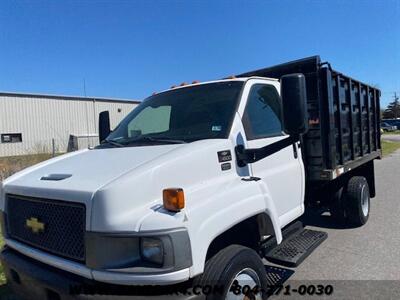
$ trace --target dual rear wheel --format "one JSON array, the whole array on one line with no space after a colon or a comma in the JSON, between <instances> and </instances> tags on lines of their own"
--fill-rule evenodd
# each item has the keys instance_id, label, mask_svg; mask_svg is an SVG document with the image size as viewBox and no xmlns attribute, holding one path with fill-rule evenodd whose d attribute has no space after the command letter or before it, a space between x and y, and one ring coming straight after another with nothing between
<instances>
[{"instance_id":1,"label":"dual rear wheel","mask_svg":"<svg viewBox=\"0 0 400 300\"><path fill-rule=\"evenodd\" d=\"M346 185L342 187L333 195L334 199L332 198L330 210L332 216L339 224L346 224L358 227L364 225L368 221L370 209L370 195L368 183L365 177L359 176L354 176L348 181Z\"/></svg>"}]
</instances>

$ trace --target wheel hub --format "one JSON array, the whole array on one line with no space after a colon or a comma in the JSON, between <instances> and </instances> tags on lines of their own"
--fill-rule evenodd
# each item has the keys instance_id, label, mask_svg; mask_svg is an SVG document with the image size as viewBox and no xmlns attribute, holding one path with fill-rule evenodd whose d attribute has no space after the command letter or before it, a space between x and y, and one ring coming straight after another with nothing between
<instances>
[{"instance_id":1,"label":"wheel hub","mask_svg":"<svg viewBox=\"0 0 400 300\"><path fill-rule=\"evenodd\" d=\"M363 215L366 217L368 215L369 209L369 197L368 192L365 187L365 186L362 187L361 196L361 204Z\"/></svg>"},{"instance_id":2,"label":"wheel hub","mask_svg":"<svg viewBox=\"0 0 400 300\"><path fill-rule=\"evenodd\" d=\"M261 282L257 274L254 270L249 268L245 268L236 274L236 275L229 286L227 294L225 300L247 300L252 299L261 300L262 296L261 292L255 293L257 294L252 294L252 291L256 291L256 287L261 288ZM248 296L250 295L254 295L254 298Z\"/></svg>"}]
</instances>

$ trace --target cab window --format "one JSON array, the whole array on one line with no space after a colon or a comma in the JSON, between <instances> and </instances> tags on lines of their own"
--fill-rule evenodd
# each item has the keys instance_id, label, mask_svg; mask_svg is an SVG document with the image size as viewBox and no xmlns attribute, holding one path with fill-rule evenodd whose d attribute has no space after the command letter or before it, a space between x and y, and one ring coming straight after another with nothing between
<instances>
[{"instance_id":1,"label":"cab window","mask_svg":"<svg viewBox=\"0 0 400 300\"><path fill-rule=\"evenodd\" d=\"M243 123L246 134L248 140L250 140L283 135L283 130L281 106L281 100L274 86L262 84L255 84L251 88L243 117Z\"/></svg>"}]
</instances>

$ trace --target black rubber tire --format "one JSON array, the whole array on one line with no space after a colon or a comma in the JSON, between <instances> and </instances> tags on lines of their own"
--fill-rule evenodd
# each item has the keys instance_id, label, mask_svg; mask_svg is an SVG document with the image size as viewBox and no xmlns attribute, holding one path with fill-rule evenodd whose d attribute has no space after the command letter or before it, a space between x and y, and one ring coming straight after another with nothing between
<instances>
[{"instance_id":1,"label":"black rubber tire","mask_svg":"<svg viewBox=\"0 0 400 300\"><path fill-rule=\"evenodd\" d=\"M344 188L342 187L332 195L332 198L330 204L330 213L335 223L342 225L346 223L346 209L345 209L343 193Z\"/></svg>"},{"instance_id":2,"label":"black rubber tire","mask_svg":"<svg viewBox=\"0 0 400 300\"><path fill-rule=\"evenodd\" d=\"M207 300L216 300L225 299L226 295L227 295L230 284L241 270L248 268L252 269L258 276L260 280L260 286L262 293L262 299L267 299L267 276L264 265L256 251L246 247L238 245L231 245L219 251L219 252L206 262L204 273L194 281L194 285L203 287L206 286L216 286L220 287L223 286L223 294L219 293L213 293L205 296ZM250 294L247 299L254 299Z\"/></svg>"},{"instance_id":3,"label":"black rubber tire","mask_svg":"<svg viewBox=\"0 0 400 300\"><path fill-rule=\"evenodd\" d=\"M345 193L345 201L344 201L347 220L349 224L353 225L358 227L364 225L368 221L370 209L370 195L369 190L368 183L365 177L359 176L354 176L348 181ZM363 197L368 197L364 200L368 201L368 211L366 215L363 212L362 205Z\"/></svg>"}]
</instances>

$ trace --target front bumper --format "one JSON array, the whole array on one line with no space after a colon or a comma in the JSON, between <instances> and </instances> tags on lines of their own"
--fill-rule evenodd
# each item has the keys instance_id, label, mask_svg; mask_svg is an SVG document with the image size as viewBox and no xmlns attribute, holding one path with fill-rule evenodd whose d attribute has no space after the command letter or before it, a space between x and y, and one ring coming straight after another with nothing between
<instances>
[{"instance_id":1,"label":"front bumper","mask_svg":"<svg viewBox=\"0 0 400 300\"><path fill-rule=\"evenodd\" d=\"M1 253L0 257L8 283L12 290L18 295L26 299L58 299L62 300L67 299L93 299L94 295L96 299L197 299L196 296L187 294L187 284L172 285L164 286L127 286L103 283L66 272L39 262L23 255L14 250L7 247Z\"/></svg>"},{"instance_id":2,"label":"front bumper","mask_svg":"<svg viewBox=\"0 0 400 300\"><path fill-rule=\"evenodd\" d=\"M122 233L107 233L85 232L86 262L82 263L61 257L33 247L9 237L6 225L6 215L0 211L0 219L1 231L4 235L7 246L28 257L56 268L86 278L106 283L122 285L169 285L187 281L190 277L189 269L192 264L192 259L189 235L186 229L181 228L153 231ZM142 261L139 250L140 237L151 237L160 239L165 249L164 262L162 266L156 266Z\"/></svg>"},{"instance_id":3,"label":"front bumper","mask_svg":"<svg viewBox=\"0 0 400 300\"><path fill-rule=\"evenodd\" d=\"M169 285L185 281L189 279L189 268L164 273L138 272L137 273L112 271L102 270L94 270L89 268L84 265L51 255L45 252L35 249L13 240L6 239L6 245L20 253L30 258L61 270L65 270L69 273L72 273L87 279L93 279L105 283L124 285Z\"/></svg>"}]
</instances>

